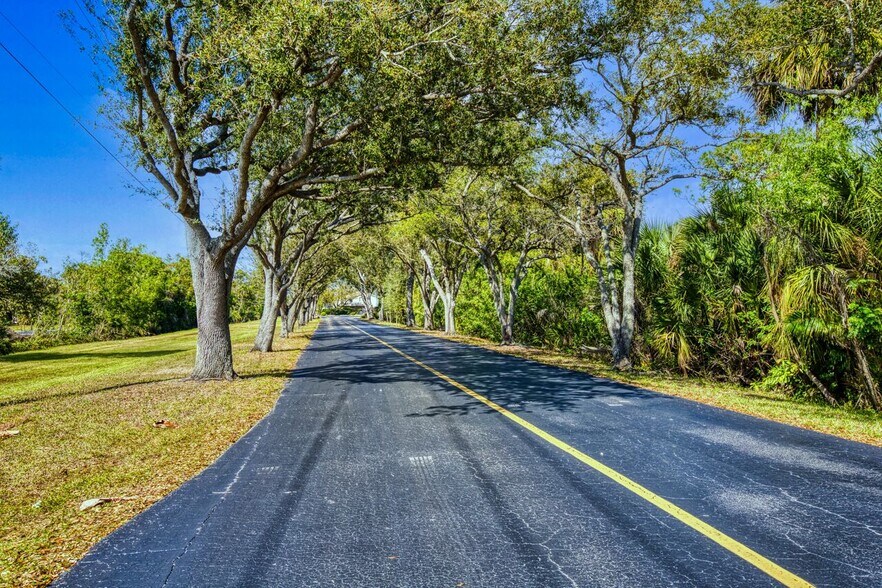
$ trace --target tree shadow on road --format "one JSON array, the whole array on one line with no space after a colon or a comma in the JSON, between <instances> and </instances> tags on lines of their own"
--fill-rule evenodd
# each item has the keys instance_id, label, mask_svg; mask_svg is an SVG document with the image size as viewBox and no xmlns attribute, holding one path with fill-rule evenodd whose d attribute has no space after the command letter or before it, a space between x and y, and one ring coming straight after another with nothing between
<instances>
[{"instance_id":1,"label":"tree shadow on road","mask_svg":"<svg viewBox=\"0 0 882 588\"><path fill-rule=\"evenodd\" d=\"M396 331L394 338L387 338L393 345L426 364L513 412L529 412L535 410L549 410L559 412L579 411L579 405L594 400L615 404L667 398L658 393L592 376L583 372L576 372L449 341L439 340L423 335ZM462 402L429 406L422 411L409 413L410 417L463 416L473 412L495 412L492 408L458 390L452 392L450 385L423 368L367 337L343 337L337 332L329 331L315 337L316 351L352 350L371 350L379 353L325 365L296 369L292 378L347 382L354 384L374 384L411 383L451 392L451 398Z\"/></svg>"}]
</instances>

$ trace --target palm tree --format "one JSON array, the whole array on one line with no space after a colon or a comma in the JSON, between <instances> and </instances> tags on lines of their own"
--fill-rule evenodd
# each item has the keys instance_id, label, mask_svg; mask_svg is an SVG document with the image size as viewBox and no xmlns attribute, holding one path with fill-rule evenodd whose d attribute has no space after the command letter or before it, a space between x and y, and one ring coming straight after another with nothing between
<instances>
[{"instance_id":1,"label":"palm tree","mask_svg":"<svg viewBox=\"0 0 882 588\"><path fill-rule=\"evenodd\" d=\"M880 243L882 239L882 197L869 178L880 165L879 156L855 151L852 136L837 134L837 125L831 123L831 132L823 134L820 140L793 147L784 157L799 171L799 189L784 206L768 208L762 217L770 239L764 266L768 274L767 292L776 311L776 325L767 340L781 355L797 358L801 362L824 361L825 349L837 348L846 353L859 390L858 401L882 410L882 400L874 371L879 359L872 357L867 344L855 330L852 313L869 305L874 307L879 305Z\"/></svg>"}]
</instances>

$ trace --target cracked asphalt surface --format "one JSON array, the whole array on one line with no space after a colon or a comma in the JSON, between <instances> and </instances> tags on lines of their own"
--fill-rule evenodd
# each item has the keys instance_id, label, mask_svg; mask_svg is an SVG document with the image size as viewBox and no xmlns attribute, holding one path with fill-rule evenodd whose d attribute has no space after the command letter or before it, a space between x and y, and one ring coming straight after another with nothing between
<instances>
[{"instance_id":1,"label":"cracked asphalt surface","mask_svg":"<svg viewBox=\"0 0 882 588\"><path fill-rule=\"evenodd\" d=\"M198 476L106 538L56 582L55 586L424 586L428 587L623 586L776 586L769 576L669 515L349 325L354 324L474 390L667 499L788 570L818 586L882 586L882 449L863 445L420 334L334 316L323 320L272 413Z\"/></svg>"}]
</instances>

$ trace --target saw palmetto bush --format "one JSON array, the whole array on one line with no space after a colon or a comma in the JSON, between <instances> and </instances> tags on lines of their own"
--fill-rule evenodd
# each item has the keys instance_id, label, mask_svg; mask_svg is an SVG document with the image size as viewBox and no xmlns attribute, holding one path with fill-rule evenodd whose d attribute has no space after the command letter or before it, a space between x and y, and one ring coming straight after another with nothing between
<instances>
[{"instance_id":1,"label":"saw palmetto bush","mask_svg":"<svg viewBox=\"0 0 882 588\"><path fill-rule=\"evenodd\" d=\"M768 307L761 295L763 283L761 273L762 242L749 225L745 225L745 210L734 205L726 195L720 194L714 200L710 210L670 227L652 227L646 230L638 261L642 284L644 340L655 361L660 364L673 363L684 373L698 372L748 384L761 375L768 366L770 355L761 343Z\"/></svg>"},{"instance_id":2,"label":"saw palmetto bush","mask_svg":"<svg viewBox=\"0 0 882 588\"><path fill-rule=\"evenodd\" d=\"M638 259L642 287L643 337L656 362L677 366L682 370L822 397L829 403L849 402L880 408L882 404L877 382L882 365L882 293L879 282L882 236L882 159L878 143L844 122L829 120L812 131L789 131L740 142L717 152L712 162L724 179L711 185L708 209L671 227L646 229Z\"/></svg>"}]
</instances>

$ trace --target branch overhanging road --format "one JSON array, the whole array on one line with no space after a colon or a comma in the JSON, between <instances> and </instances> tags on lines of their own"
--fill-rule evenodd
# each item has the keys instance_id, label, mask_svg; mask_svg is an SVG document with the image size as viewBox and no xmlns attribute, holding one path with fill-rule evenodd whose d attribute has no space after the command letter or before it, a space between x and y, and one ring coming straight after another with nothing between
<instances>
[{"instance_id":1,"label":"branch overhanging road","mask_svg":"<svg viewBox=\"0 0 882 588\"><path fill-rule=\"evenodd\" d=\"M202 473L104 540L55 584L59 586L665 586L882 585L882 449L851 442L432 337L346 318L324 318L273 412Z\"/></svg>"}]
</instances>

